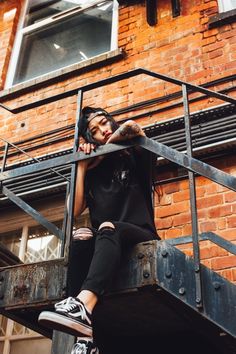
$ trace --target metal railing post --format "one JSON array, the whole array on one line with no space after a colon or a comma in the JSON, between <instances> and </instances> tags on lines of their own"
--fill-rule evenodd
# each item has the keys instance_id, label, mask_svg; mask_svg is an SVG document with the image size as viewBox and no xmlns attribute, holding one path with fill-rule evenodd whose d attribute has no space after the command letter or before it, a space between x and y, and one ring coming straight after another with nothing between
<instances>
[{"instance_id":1,"label":"metal railing post","mask_svg":"<svg viewBox=\"0 0 236 354\"><path fill-rule=\"evenodd\" d=\"M2 168L1 166L1 171L2 173L5 169L7 157L8 152L9 148L9 144L7 141L5 144L5 148L3 157Z\"/></svg>"},{"instance_id":2,"label":"metal railing post","mask_svg":"<svg viewBox=\"0 0 236 354\"><path fill-rule=\"evenodd\" d=\"M65 257L66 259L69 255L69 248L71 241L73 229L73 219L74 221L73 212L74 214L75 192L76 181L77 171L77 166L78 162L74 162L71 167L71 175L70 186L69 197L67 206L68 210L67 223L66 232ZM80 118L82 106L83 96L83 91L79 89L77 99L77 109L76 116L75 129L74 138L73 153L75 153L76 152L78 148L79 138L78 123Z\"/></svg>"},{"instance_id":3,"label":"metal railing post","mask_svg":"<svg viewBox=\"0 0 236 354\"><path fill-rule=\"evenodd\" d=\"M188 171L189 180L190 200L191 219L192 225L192 237L193 245L194 267L195 271L196 291L196 304L198 308L202 307L202 290L201 283L200 260L199 240L198 223L197 211L196 194L196 188L194 172ZM188 98L188 91L186 85L182 85L183 102L184 110L185 132L186 139L187 155L192 158L192 148L191 125L191 121L189 105Z\"/></svg>"}]
</instances>

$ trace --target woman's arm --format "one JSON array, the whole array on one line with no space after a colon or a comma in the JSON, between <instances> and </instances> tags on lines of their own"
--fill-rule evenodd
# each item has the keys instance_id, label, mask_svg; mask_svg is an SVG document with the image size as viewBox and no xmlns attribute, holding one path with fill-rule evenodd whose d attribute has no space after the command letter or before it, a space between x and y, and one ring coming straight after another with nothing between
<instances>
[{"instance_id":1,"label":"woman's arm","mask_svg":"<svg viewBox=\"0 0 236 354\"><path fill-rule=\"evenodd\" d=\"M128 140L138 136L146 136L143 130L140 125L135 122L131 120L128 120L119 127L110 137L107 142L108 143L112 143L120 141Z\"/></svg>"},{"instance_id":2,"label":"woman's arm","mask_svg":"<svg viewBox=\"0 0 236 354\"><path fill-rule=\"evenodd\" d=\"M86 207L85 194L85 180L86 174L88 167L88 160L83 160L85 161L80 161L77 168L76 184L75 191L75 196L74 213L74 217L77 218L82 214Z\"/></svg>"},{"instance_id":3,"label":"woman's arm","mask_svg":"<svg viewBox=\"0 0 236 354\"><path fill-rule=\"evenodd\" d=\"M95 158L91 158L84 160L80 161L77 165L77 175L76 180L75 197L74 218L78 218L86 208L85 191L85 181L87 170L91 169L95 167L101 162L104 157L105 156L99 156ZM84 152L87 155L91 153L95 148L95 146L94 145L89 143L84 142L79 145L79 150Z\"/></svg>"},{"instance_id":4,"label":"woman's arm","mask_svg":"<svg viewBox=\"0 0 236 354\"><path fill-rule=\"evenodd\" d=\"M74 215L75 218L78 218L86 208L85 191L85 179L89 164L92 161L89 159L88 159L80 161L77 165L77 172L76 179L75 194ZM90 154L93 149L95 148L93 144L88 143L87 144L83 138L80 138L80 142L78 151L82 151L86 154Z\"/></svg>"}]
</instances>

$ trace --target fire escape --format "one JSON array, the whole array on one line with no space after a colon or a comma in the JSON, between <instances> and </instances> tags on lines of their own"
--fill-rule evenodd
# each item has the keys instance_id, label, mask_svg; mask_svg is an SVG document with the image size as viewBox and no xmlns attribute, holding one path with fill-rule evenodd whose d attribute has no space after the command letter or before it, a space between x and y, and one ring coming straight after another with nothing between
<instances>
[{"instance_id":1,"label":"fire escape","mask_svg":"<svg viewBox=\"0 0 236 354\"><path fill-rule=\"evenodd\" d=\"M106 79L13 109L2 105L1 107L15 114L75 95L77 95L77 114L75 127L73 152L43 161L36 159L26 166L15 168L5 168L10 144L6 140L4 156L0 172L1 193L14 203L61 240L63 246L60 259L30 264L23 264L7 250L1 247L0 253L4 267L0 268L0 313L48 337L53 339L53 352L64 353L73 339L51 331L39 325L36 318L43 309L51 309L54 303L67 295L67 281L73 220L74 196L76 172L76 163L89 157L77 152L78 136L77 125L83 103L83 94L93 89L142 75L174 84L180 87L184 112L185 135L187 151L181 152L154 139L143 137L137 138L132 141L119 144L110 144L99 148L92 156L107 154L137 145L187 170L189 181L192 228L192 235L175 239L148 242L137 245L133 250L126 254L119 273L103 302L97 306L95 314L95 330L98 336L109 336L115 333L124 334L128 331L131 335L138 336L160 333L164 335L181 331L188 331L190 327L197 331L204 332L223 348L222 353L231 354L236 353L236 285L200 263L200 241L209 240L236 256L236 246L212 232L199 234L198 225L195 180L196 176L202 176L231 190L236 191L236 178L193 157L191 119L189 103L189 93L198 92L204 97L214 97L235 106L236 100L228 96L163 75L140 68ZM65 181L69 197L69 206L65 212L62 230L49 221L9 187L18 178L23 176L27 180L35 173L39 173L51 170L52 175ZM175 246L193 242L193 257L187 256ZM71 168L68 176L59 171L58 167Z\"/></svg>"}]
</instances>

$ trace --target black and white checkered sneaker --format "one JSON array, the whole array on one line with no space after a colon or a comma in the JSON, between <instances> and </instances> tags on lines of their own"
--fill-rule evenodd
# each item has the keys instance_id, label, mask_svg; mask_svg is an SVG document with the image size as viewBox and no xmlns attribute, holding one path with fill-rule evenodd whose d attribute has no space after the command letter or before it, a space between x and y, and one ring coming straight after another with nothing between
<instances>
[{"instance_id":1,"label":"black and white checkered sneaker","mask_svg":"<svg viewBox=\"0 0 236 354\"><path fill-rule=\"evenodd\" d=\"M85 338L81 339L81 338L77 340L77 342L73 345L72 349L71 354L99 354L99 350L96 346L91 339Z\"/></svg>"},{"instance_id":2,"label":"black and white checkered sneaker","mask_svg":"<svg viewBox=\"0 0 236 354\"><path fill-rule=\"evenodd\" d=\"M45 311L41 312L38 319L39 323L47 327L70 334L76 336L81 336L92 337L92 324L91 315L86 309L83 303L77 298L70 297L55 304L55 312Z\"/></svg>"}]
</instances>

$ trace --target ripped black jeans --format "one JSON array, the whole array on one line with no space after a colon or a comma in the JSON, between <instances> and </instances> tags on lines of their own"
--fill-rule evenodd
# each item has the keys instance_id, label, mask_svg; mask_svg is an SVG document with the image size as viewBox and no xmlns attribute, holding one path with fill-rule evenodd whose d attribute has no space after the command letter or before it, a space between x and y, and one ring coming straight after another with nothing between
<instances>
[{"instance_id":1,"label":"ripped black jeans","mask_svg":"<svg viewBox=\"0 0 236 354\"><path fill-rule=\"evenodd\" d=\"M87 241L75 241L72 247L71 253L71 257L68 269L68 295L75 296L78 294L79 290L89 290L99 296L103 294L108 288L113 277L119 268L123 250L133 246L138 243L158 239L157 235L133 224L122 222L112 222L114 229L107 227L103 227L97 232L95 237Z\"/></svg>"}]
</instances>

